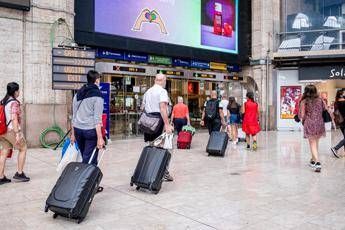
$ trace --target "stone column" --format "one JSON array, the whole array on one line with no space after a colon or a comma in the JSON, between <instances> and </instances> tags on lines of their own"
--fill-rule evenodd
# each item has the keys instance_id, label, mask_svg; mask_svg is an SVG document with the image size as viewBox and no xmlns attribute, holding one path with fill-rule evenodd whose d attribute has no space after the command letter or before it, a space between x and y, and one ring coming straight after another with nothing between
<instances>
[{"instance_id":1,"label":"stone column","mask_svg":"<svg viewBox=\"0 0 345 230\"><path fill-rule=\"evenodd\" d=\"M252 0L252 56L250 57L251 65L244 68L245 72L245 75L254 79L257 85L259 94L259 101L261 113L261 123L263 130L267 121L268 130L275 129L269 124L274 124L276 123L271 121L275 119L275 114L273 105L273 90L272 71L273 67L270 63L267 69L266 60L272 60L275 43L274 35L278 25L279 25L280 9L280 0ZM266 122L266 113L270 114Z\"/></svg>"},{"instance_id":2,"label":"stone column","mask_svg":"<svg viewBox=\"0 0 345 230\"><path fill-rule=\"evenodd\" d=\"M52 72L50 35L50 31L53 23L59 18L64 18L73 33L74 19L74 0L32 0L30 12L25 12L18 10L14 10L0 7L0 40L3 41L0 47L0 64L2 67L0 70L0 95L2 98L6 91L5 87L8 82L15 81L19 83L21 88L21 100L24 110L23 125L29 146L39 146L39 134L46 128L50 127L56 122L64 129L66 129L67 123L67 102L66 97L68 93L64 91L52 91ZM56 46L63 38L68 36L67 30L63 29L56 32L59 37L54 45ZM55 105L55 116L53 114Z\"/></svg>"}]
</instances>

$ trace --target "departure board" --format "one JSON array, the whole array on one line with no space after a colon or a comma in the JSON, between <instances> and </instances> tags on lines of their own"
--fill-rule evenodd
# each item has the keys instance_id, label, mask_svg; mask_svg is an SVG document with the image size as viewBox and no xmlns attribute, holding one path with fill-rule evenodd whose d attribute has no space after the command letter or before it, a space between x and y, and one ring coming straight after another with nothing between
<instances>
[{"instance_id":1,"label":"departure board","mask_svg":"<svg viewBox=\"0 0 345 230\"><path fill-rule=\"evenodd\" d=\"M91 70L95 70L95 51L93 50L76 49L54 48L52 52L52 83L53 89L58 90L78 90L81 86L87 82L87 73Z\"/></svg>"}]
</instances>

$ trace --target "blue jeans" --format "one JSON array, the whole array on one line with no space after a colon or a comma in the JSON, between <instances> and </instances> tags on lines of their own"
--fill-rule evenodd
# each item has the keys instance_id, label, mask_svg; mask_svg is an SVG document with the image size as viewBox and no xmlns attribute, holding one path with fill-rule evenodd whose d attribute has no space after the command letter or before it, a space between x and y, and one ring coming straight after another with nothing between
<instances>
[{"instance_id":1,"label":"blue jeans","mask_svg":"<svg viewBox=\"0 0 345 230\"><path fill-rule=\"evenodd\" d=\"M95 148L97 147L97 136L96 129L87 130L77 129L79 128L74 128L75 135L76 141L80 150L83 160L82 162L87 164L89 161ZM97 165L98 152L98 148L91 163L92 164Z\"/></svg>"}]
</instances>

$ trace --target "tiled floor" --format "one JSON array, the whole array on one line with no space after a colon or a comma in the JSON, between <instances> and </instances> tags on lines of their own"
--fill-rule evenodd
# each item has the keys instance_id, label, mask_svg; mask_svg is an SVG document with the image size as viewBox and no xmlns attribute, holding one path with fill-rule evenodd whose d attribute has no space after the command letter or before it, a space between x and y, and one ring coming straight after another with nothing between
<instances>
[{"instance_id":1,"label":"tiled floor","mask_svg":"<svg viewBox=\"0 0 345 230\"><path fill-rule=\"evenodd\" d=\"M138 159L141 150L144 145L141 139L118 141L112 143L101 166L104 176L102 183L105 188L104 192L96 195L87 217L81 225L63 218L53 219L51 213L47 214L43 211L46 199L58 176L55 170L60 153L41 149L33 149L29 150L26 170L32 181L26 184L12 183L0 187L0 230L35 229L76 229L91 230L114 229L154 229L161 230L196 229L200 230L217 229L297 229L305 230L312 229L345 229L345 159L336 159L331 156L329 149L333 139L333 143L340 138L339 133L328 134L320 143L320 151L323 167L321 174L314 173L307 165L309 158L308 145L299 132L261 132L258 152L246 151L243 143L237 146L229 144L225 158L207 157L205 151L208 136L205 132L194 136L192 150L174 150L170 170L176 181L169 183L164 183L161 192L157 195L137 191L128 184ZM13 158L7 162L7 176L12 175L15 171L15 159Z\"/></svg>"}]
</instances>

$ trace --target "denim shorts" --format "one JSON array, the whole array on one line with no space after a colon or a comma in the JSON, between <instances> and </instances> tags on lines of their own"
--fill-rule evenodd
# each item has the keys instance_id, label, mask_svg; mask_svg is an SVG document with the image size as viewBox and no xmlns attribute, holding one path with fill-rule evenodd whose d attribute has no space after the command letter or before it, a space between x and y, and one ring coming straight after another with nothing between
<instances>
[{"instance_id":1,"label":"denim shorts","mask_svg":"<svg viewBox=\"0 0 345 230\"><path fill-rule=\"evenodd\" d=\"M239 124L240 122L240 115L238 114L232 114L230 115L229 124Z\"/></svg>"}]
</instances>

